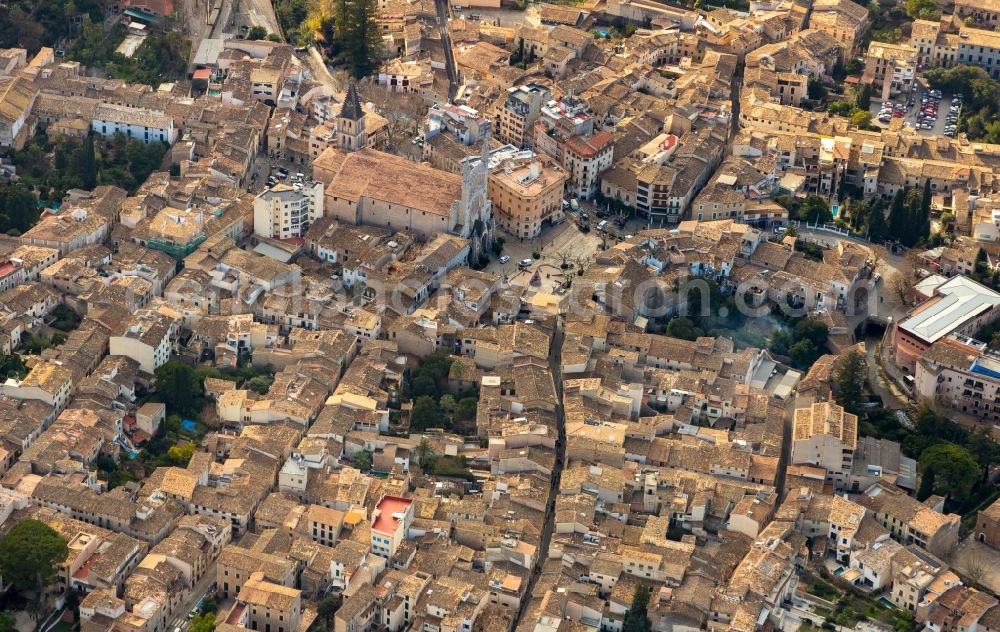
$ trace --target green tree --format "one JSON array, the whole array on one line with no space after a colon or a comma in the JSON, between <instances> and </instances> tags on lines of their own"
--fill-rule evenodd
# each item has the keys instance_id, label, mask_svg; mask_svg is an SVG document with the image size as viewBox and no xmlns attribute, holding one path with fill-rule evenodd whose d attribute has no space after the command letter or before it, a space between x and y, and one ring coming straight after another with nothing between
<instances>
[{"instance_id":1,"label":"green tree","mask_svg":"<svg viewBox=\"0 0 1000 632\"><path fill-rule=\"evenodd\" d=\"M917 494L917 500L922 501L934 494L935 482L934 467L927 467L921 476L920 485Z\"/></svg>"},{"instance_id":2,"label":"green tree","mask_svg":"<svg viewBox=\"0 0 1000 632\"><path fill-rule=\"evenodd\" d=\"M384 54L381 30L375 19L377 6L374 0L335 0L335 29L336 37L352 75L356 78L361 78L371 73L379 64Z\"/></svg>"},{"instance_id":3,"label":"green tree","mask_svg":"<svg viewBox=\"0 0 1000 632\"><path fill-rule=\"evenodd\" d=\"M0 188L0 231L7 233L14 231L21 234L34 226L38 221L40 212L34 195L28 190L22 186L16 185L8 185Z\"/></svg>"},{"instance_id":4,"label":"green tree","mask_svg":"<svg viewBox=\"0 0 1000 632\"><path fill-rule=\"evenodd\" d=\"M437 397L439 390L435 381L430 375L421 373L414 378L411 385L411 390L414 397L428 396Z\"/></svg>"},{"instance_id":5,"label":"green tree","mask_svg":"<svg viewBox=\"0 0 1000 632\"><path fill-rule=\"evenodd\" d=\"M423 438L414 449L414 453L418 464L423 465L433 458L434 454L434 449L430 442L425 438Z\"/></svg>"},{"instance_id":6,"label":"green tree","mask_svg":"<svg viewBox=\"0 0 1000 632\"><path fill-rule=\"evenodd\" d=\"M213 613L206 613L195 616L191 621L191 623L188 628L188 632L213 632L215 629L216 615Z\"/></svg>"},{"instance_id":7,"label":"green tree","mask_svg":"<svg viewBox=\"0 0 1000 632\"><path fill-rule=\"evenodd\" d=\"M854 110L868 111L870 107L872 95L872 86L868 83L863 83L854 88ZM860 68L859 73L862 69L860 60L859 62L856 58L849 61L849 65L853 62Z\"/></svg>"},{"instance_id":8,"label":"green tree","mask_svg":"<svg viewBox=\"0 0 1000 632\"><path fill-rule=\"evenodd\" d=\"M16 619L13 613L5 611L0 611L0 632L17 632Z\"/></svg>"},{"instance_id":9,"label":"green tree","mask_svg":"<svg viewBox=\"0 0 1000 632\"><path fill-rule=\"evenodd\" d=\"M808 340L797 340L789 349L788 354L791 359L792 363L796 368L803 369L807 368L813 364L820 354L815 345Z\"/></svg>"},{"instance_id":10,"label":"green tree","mask_svg":"<svg viewBox=\"0 0 1000 632\"><path fill-rule=\"evenodd\" d=\"M307 21L309 17L309 6L307 0L275 0L274 4L275 12L282 30L290 40L299 45L309 45L313 40L311 28Z\"/></svg>"},{"instance_id":11,"label":"green tree","mask_svg":"<svg viewBox=\"0 0 1000 632\"><path fill-rule=\"evenodd\" d=\"M268 392L273 382L273 379L267 376L261 375L249 379L244 383L244 387L262 395Z\"/></svg>"},{"instance_id":12,"label":"green tree","mask_svg":"<svg viewBox=\"0 0 1000 632\"><path fill-rule=\"evenodd\" d=\"M906 224L908 220L908 215L905 203L906 192L901 187L895 194L890 205L888 226L890 236L898 238L902 241L902 237L906 231Z\"/></svg>"},{"instance_id":13,"label":"green tree","mask_svg":"<svg viewBox=\"0 0 1000 632\"><path fill-rule=\"evenodd\" d=\"M74 163L74 169L75 173L80 179L82 189L91 190L95 188L97 184L97 165L94 144L94 139L92 135L88 135L85 140L82 146L76 153Z\"/></svg>"},{"instance_id":14,"label":"green tree","mask_svg":"<svg viewBox=\"0 0 1000 632\"><path fill-rule=\"evenodd\" d=\"M249 29L247 36L247 40L264 40L267 35L267 30L264 26L255 25Z\"/></svg>"},{"instance_id":15,"label":"green tree","mask_svg":"<svg viewBox=\"0 0 1000 632\"><path fill-rule=\"evenodd\" d=\"M635 589L631 605L624 618L622 628L623 632L650 632L652 628L647 609L651 594L649 587L644 584L640 584Z\"/></svg>"},{"instance_id":16,"label":"green tree","mask_svg":"<svg viewBox=\"0 0 1000 632\"><path fill-rule=\"evenodd\" d=\"M828 104L827 111L832 114L842 116L849 116L854 109L853 105L847 101L837 100Z\"/></svg>"},{"instance_id":17,"label":"green tree","mask_svg":"<svg viewBox=\"0 0 1000 632\"><path fill-rule=\"evenodd\" d=\"M411 430L423 430L429 428L446 426L446 420L443 416L436 400L430 396L425 395L417 398L413 406L411 413Z\"/></svg>"},{"instance_id":18,"label":"green tree","mask_svg":"<svg viewBox=\"0 0 1000 632\"><path fill-rule=\"evenodd\" d=\"M432 353L422 359L419 373L427 375L434 379L437 384L442 384L447 378L449 374L453 359L447 352L440 350Z\"/></svg>"},{"instance_id":19,"label":"green tree","mask_svg":"<svg viewBox=\"0 0 1000 632\"><path fill-rule=\"evenodd\" d=\"M215 613L218 609L218 604L215 598L211 595L207 595L202 601L201 608L201 613L204 614Z\"/></svg>"},{"instance_id":20,"label":"green tree","mask_svg":"<svg viewBox=\"0 0 1000 632\"><path fill-rule=\"evenodd\" d=\"M456 412L456 417L461 420L470 420L476 417L478 405L478 398L474 397L466 397L459 400Z\"/></svg>"},{"instance_id":21,"label":"green tree","mask_svg":"<svg viewBox=\"0 0 1000 632\"><path fill-rule=\"evenodd\" d=\"M166 362L154 371L154 384L156 391L167 406L183 415L187 414L194 415L199 411L203 402L203 385L196 377L194 367L184 362L175 360Z\"/></svg>"},{"instance_id":22,"label":"green tree","mask_svg":"<svg viewBox=\"0 0 1000 632\"><path fill-rule=\"evenodd\" d=\"M889 228L886 219L882 199L878 199L871 204L867 217L868 221L868 235L870 239L877 242L881 241L887 237Z\"/></svg>"},{"instance_id":23,"label":"green tree","mask_svg":"<svg viewBox=\"0 0 1000 632\"><path fill-rule=\"evenodd\" d=\"M40 610L45 588L56 580L58 572L58 565L65 561L68 554L67 544L60 534L44 523L30 518L17 523L0 542L0 571L6 584L11 586L20 594L33 593L34 602Z\"/></svg>"},{"instance_id":24,"label":"green tree","mask_svg":"<svg viewBox=\"0 0 1000 632\"><path fill-rule=\"evenodd\" d=\"M170 447L167 452L167 456L174 465L180 467L185 467L188 463L193 455L195 450L195 446L192 442L186 441Z\"/></svg>"},{"instance_id":25,"label":"green tree","mask_svg":"<svg viewBox=\"0 0 1000 632\"><path fill-rule=\"evenodd\" d=\"M857 110L851 115L850 120L852 125L861 130L866 130L871 129L872 119L870 112L862 110Z\"/></svg>"},{"instance_id":26,"label":"green tree","mask_svg":"<svg viewBox=\"0 0 1000 632\"><path fill-rule=\"evenodd\" d=\"M0 377L5 378L11 377L19 379L23 379L28 374L28 369L20 355L16 353L9 355L0 352Z\"/></svg>"},{"instance_id":27,"label":"green tree","mask_svg":"<svg viewBox=\"0 0 1000 632\"><path fill-rule=\"evenodd\" d=\"M327 629L331 629L333 624L333 619L341 605L341 597L330 596L325 598L317 604L317 614L325 623Z\"/></svg>"},{"instance_id":28,"label":"green tree","mask_svg":"<svg viewBox=\"0 0 1000 632\"><path fill-rule=\"evenodd\" d=\"M827 200L819 196L811 195L806 198L802 203L798 211L800 219L810 224L825 223L832 221L832 215Z\"/></svg>"},{"instance_id":29,"label":"green tree","mask_svg":"<svg viewBox=\"0 0 1000 632\"><path fill-rule=\"evenodd\" d=\"M987 429L982 427L978 427L969 433L964 445L979 465L982 473L981 479L983 483L988 483L989 479L989 473L993 465L1000 462L1000 445L992 437Z\"/></svg>"},{"instance_id":30,"label":"green tree","mask_svg":"<svg viewBox=\"0 0 1000 632\"><path fill-rule=\"evenodd\" d=\"M814 318L803 318L796 323L794 328L796 339L803 339L807 340L820 351L825 351L829 331L828 327L824 322Z\"/></svg>"},{"instance_id":31,"label":"green tree","mask_svg":"<svg viewBox=\"0 0 1000 632\"><path fill-rule=\"evenodd\" d=\"M827 90L822 80L815 77L810 77L807 86L807 95L810 100L822 100L827 95Z\"/></svg>"},{"instance_id":32,"label":"green tree","mask_svg":"<svg viewBox=\"0 0 1000 632\"><path fill-rule=\"evenodd\" d=\"M79 593L74 590L69 590L66 596L65 605L67 610L71 612L74 622L79 620L79 612L80 600ZM0 632L2 632L2 626L0 626Z\"/></svg>"},{"instance_id":33,"label":"green tree","mask_svg":"<svg viewBox=\"0 0 1000 632\"><path fill-rule=\"evenodd\" d=\"M967 449L957 445L948 443L943 443L930 446L922 452L918 461L918 469L921 474L933 469L933 493L948 497L960 504L969 498L980 477L980 468Z\"/></svg>"},{"instance_id":34,"label":"green tree","mask_svg":"<svg viewBox=\"0 0 1000 632\"><path fill-rule=\"evenodd\" d=\"M924 240L929 237L931 228L930 217L932 197L930 179L925 180L919 205L915 206L914 215L914 224L917 240Z\"/></svg>"},{"instance_id":35,"label":"green tree","mask_svg":"<svg viewBox=\"0 0 1000 632\"><path fill-rule=\"evenodd\" d=\"M935 21L939 19L941 15L941 11L933 0L904 0L904 9L907 15L914 20L930 20Z\"/></svg>"},{"instance_id":36,"label":"green tree","mask_svg":"<svg viewBox=\"0 0 1000 632\"><path fill-rule=\"evenodd\" d=\"M457 410L457 403L453 395L449 394L443 394L439 400L439 405L443 413L450 416Z\"/></svg>"},{"instance_id":37,"label":"green tree","mask_svg":"<svg viewBox=\"0 0 1000 632\"><path fill-rule=\"evenodd\" d=\"M792 342L791 334L787 331L783 330L778 330L773 334L769 347L770 351L778 355L787 356Z\"/></svg>"},{"instance_id":38,"label":"green tree","mask_svg":"<svg viewBox=\"0 0 1000 632\"><path fill-rule=\"evenodd\" d=\"M372 456L370 452L362 450L354 454L352 458L352 464L355 468L364 472L368 472L372 467Z\"/></svg>"},{"instance_id":39,"label":"green tree","mask_svg":"<svg viewBox=\"0 0 1000 632\"><path fill-rule=\"evenodd\" d=\"M702 335L702 331L696 327L690 319L686 318L674 318L666 325L666 335L672 337L692 341Z\"/></svg>"},{"instance_id":40,"label":"green tree","mask_svg":"<svg viewBox=\"0 0 1000 632\"><path fill-rule=\"evenodd\" d=\"M837 391L837 402L849 412L856 414L860 413L866 371L867 369L865 357L858 350L853 350L841 358L833 376Z\"/></svg>"}]
</instances>

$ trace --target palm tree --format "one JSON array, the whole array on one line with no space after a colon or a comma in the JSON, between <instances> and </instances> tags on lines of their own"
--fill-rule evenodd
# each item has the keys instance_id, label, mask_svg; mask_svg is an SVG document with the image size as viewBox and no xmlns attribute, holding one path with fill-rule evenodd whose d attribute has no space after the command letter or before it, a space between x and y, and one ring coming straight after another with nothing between
<instances>
[{"instance_id":1,"label":"palm tree","mask_svg":"<svg viewBox=\"0 0 1000 632\"><path fill-rule=\"evenodd\" d=\"M425 463L431 458L433 457L434 453L433 447L427 439L423 438L415 448L414 451L417 463L421 465Z\"/></svg>"}]
</instances>

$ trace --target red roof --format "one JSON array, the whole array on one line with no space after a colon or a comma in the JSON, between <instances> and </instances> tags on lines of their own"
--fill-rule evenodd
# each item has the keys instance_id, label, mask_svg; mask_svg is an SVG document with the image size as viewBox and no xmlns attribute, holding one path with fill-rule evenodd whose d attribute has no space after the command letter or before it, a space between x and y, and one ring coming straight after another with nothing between
<instances>
[{"instance_id":1,"label":"red roof","mask_svg":"<svg viewBox=\"0 0 1000 632\"><path fill-rule=\"evenodd\" d=\"M73 574L74 579L86 579L89 574L89 571L92 566L101 556L100 554L94 554L75 572Z\"/></svg>"},{"instance_id":2,"label":"red roof","mask_svg":"<svg viewBox=\"0 0 1000 632\"><path fill-rule=\"evenodd\" d=\"M381 533L390 534L394 532L398 522L392 515L405 512L412 503L412 500L404 498L392 496L385 496L379 502L375 508L380 512L373 522L371 529Z\"/></svg>"},{"instance_id":3,"label":"red roof","mask_svg":"<svg viewBox=\"0 0 1000 632\"><path fill-rule=\"evenodd\" d=\"M565 148L578 155L585 158L591 158L596 156L607 149L611 144L613 140L613 136L607 132L599 132L588 139L578 136L571 137L565 141Z\"/></svg>"},{"instance_id":4,"label":"red roof","mask_svg":"<svg viewBox=\"0 0 1000 632\"><path fill-rule=\"evenodd\" d=\"M209 80L212 75L212 70L205 68L203 69L199 69L194 71L193 75L193 79L198 80Z\"/></svg>"},{"instance_id":5,"label":"red roof","mask_svg":"<svg viewBox=\"0 0 1000 632\"><path fill-rule=\"evenodd\" d=\"M238 623L246 607L246 604L241 602L237 602L234 606L226 620L226 624L233 625Z\"/></svg>"}]
</instances>

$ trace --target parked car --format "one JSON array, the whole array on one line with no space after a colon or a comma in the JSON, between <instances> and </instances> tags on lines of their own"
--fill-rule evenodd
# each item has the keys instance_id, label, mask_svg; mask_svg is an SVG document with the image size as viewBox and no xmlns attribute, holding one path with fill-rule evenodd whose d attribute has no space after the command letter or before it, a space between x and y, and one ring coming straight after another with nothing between
<instances>
[{"instance_id":1,"label":"parked car","mask_svg":"<svg viewBox=\"0 0 1000 632\"><path fill-rule=\"evenodd\" d=\"M510 261L510 257L506 255L504 255L499 258L499 263L501 264L505 264L509 262Z\"/></svg>"},{"instance_id":2,"label":"parked car","mask_svg":"<svg viewBox=\"0 0 1000 632\"><path fill-rule=\"evenodd\" d=\"M526 268L530 267L533 263L533 260L529 258L525 258L525 259L520 260L519 264L518 264L520 268Z\"/></svg>"}]
</instances>

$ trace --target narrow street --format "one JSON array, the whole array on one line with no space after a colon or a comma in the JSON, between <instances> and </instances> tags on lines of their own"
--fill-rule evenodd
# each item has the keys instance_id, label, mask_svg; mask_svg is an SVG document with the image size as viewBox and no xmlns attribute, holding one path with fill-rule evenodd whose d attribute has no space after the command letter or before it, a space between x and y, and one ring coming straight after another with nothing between
<instances>
[{"instance_id":1,"label":"narrow street","mask_svg":"<svg viewBox=\"0 0 1000 632\"><path fill-rule=\"evenodd\" d=\"M329 72L321 53L315 44L308 47L304 61L308 66L312 74L314 79L324 84L333 93L338 93L346 91L346 87L341 86L340 82Z\"/></svg>"},{"instance_id":2,"label":"narrow street","mask_svg":"<svg viewBox=\"0 0 1000 632\"><path fill-rule=\"evenodd\" d=\"M778 466L775 483L775 489L779 498L784 499L787 492L785 481L786 481L787 469L791 456L792 435L795 403L795 398L793 397L788 399L784 408L783 440L781 454L779 458Z\"/></svg>"},{"instance_id":3,"label":"narrow street","mask_svg":"<svg viewBox=\"0 0 1000 632\"><path fill-rule=\"evenodd\" d=\"M907 397L899 393L897 389L887 382L888 378L879 374L882 364L877 356L879 349L878 340L871 338L865 340L866 357L869 385L874 394L881 398L884 407L896 410L905 410L911 407L911 403Z\"/></svg>"},{"instance_id":4,"label":"narrow street","mask_svg":"<svg viewBox=\"0 0 1000 632\"><path fill-rule=\"evenodd\" d=\"M554 532L555 508L555 501L560 488L561 474L564 465L566 440L564 415L562 401L561 351L563 336L561 329L557 329L553 336L549 357L550 370L553 377L557 396L555 411L558 432L556 444L556 456L551 479L551 485L544 523L542 527L535 565L529 578L528 586L514 622L513 628L520 628L521 620L534 595L534 590L548 556L549 544Z\"/></svg>"},{"instance_id":5,"label":"narrow street","mask_svg":"<svg viewBox=\"0 0 1000 632\"><path fill-rule=\"evenodd\" d=\"M448 26L450 11L448 0L435 0L435 5L437 13L438 24L442 45L445 55L445 64L449 82L449 99L453 100L456 96L459 85L459 78L457 64L455 60L453 47Z\"/></svg>"},{"instance_id":6,"label":"narrow street","mask_svg":"<svg viewBox=\"0 0 1000 632\"><path fill-rule=\"evenodd\" d=\"M731 114L729 143L731 144L735 138L740 128L740 96L744 70L744 65L741 63L737 65L731 86Z\"/></svg>"},{"instance_id":7,"label":"narrow street","mask_svg":"<svg viewBox=\"0 0 1000 632\"><path fill-rule=\"evenodd\" d=\"M200 600L205 596L210 585L216 581L216 562L212 562L206 569L202 576L193 586L189 595L180 606L177 610L175 620L171 625L185 630L191 621L186 617L197 605Z\"/></svg>"}]
</instances>

